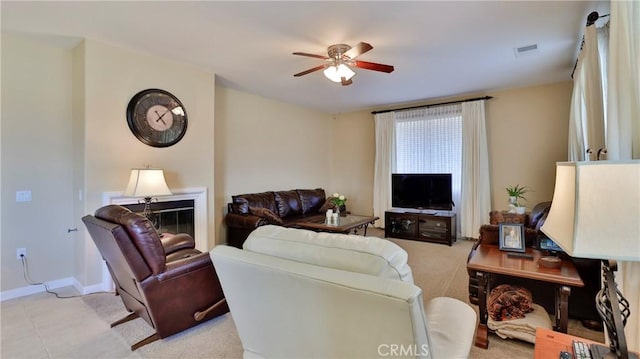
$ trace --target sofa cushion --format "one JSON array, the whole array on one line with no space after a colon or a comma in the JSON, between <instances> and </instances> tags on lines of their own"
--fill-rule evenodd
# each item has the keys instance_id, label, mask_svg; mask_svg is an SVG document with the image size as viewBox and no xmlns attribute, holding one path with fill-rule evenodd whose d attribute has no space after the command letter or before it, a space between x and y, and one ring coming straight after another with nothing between
<instances>
[{"instance_id":1,"label":"sofa cushion","mask_svg":"<svg viewBox=\"0 0 640 359\"><path fill-rule=\"evenodd\" d=\"M268 225L259 227L249 235L243 246L245 250L269 255L305 263L366 274L413 283L411 270L407 263L408 255L404 250L392 242L381 238L327 233L323 232L319 233L305 230Z\"/></svg>"},{"instance_id":2,"label":"sofa cushion","mask_svg":"<svg viewBox=\"0 0 640 359\"><path fill-rule=\"evenodd\" d=\"M302 215L302 207L299 195L295 190L290 190L288 191L280 191L274 192L275 202L276 202L277 210L278 215L282 218L290 216Z\"/></svg>"},{"instance_id":3,"label":"sofa cushion","mask_svg":"<svg viewBox=\"0 0 640 359\"><path fill-rule=\"evenodd\" d=\"M302 189L296 189L302 206L302 214L307 214L311 213L318 212L320 208L323 204L326 196L325 191L321 188L317 188L312 190Z\"/></svg>"},{"instance_id":4,"label":"sofa cushion","mask_svg":"<svg viewBox=\"0 0 640 359\"><path fill-rule=\"evenodd\" d=\"M269 224L273 224L282 225L283 223L282 219L270 210L266 208L258 207L249 207L249 211L251 215L257 216L263 218L267 220Z\"/></svg>"},{"instance_id":5,"label":"sofa cushion","mask_svg":"<svg viewBox=\"0 0 640 359\"><path fill-rule=\"evenodd\" d=\"M275 213L278 212L273 192L263 192L261 193L256 193L244 194L232 196L232 201L234 210L237 210L237 214L250 214L249 207L261 207L266 208Z\"/></svg>"}]
</instances>

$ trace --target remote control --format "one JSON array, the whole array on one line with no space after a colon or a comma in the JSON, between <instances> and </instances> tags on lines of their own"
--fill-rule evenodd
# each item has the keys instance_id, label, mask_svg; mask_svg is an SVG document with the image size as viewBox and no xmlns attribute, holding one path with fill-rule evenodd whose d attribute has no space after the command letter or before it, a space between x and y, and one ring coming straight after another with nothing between
<instances>
[{"instance_id":1,"label":"remote control","mask_svg":"<svg viewBox=\"0 0 640 359\"><path fill-rule=\"evenodd\" d=\"M583 342L574 340L572 343L573 344L574 354L575 359L591 359L591 355L590 350L587 344Z\"/></svg>"},{"instance_id":2,"label":"remote control","mask_svg":"<svg viewBox=\"0 0 640 359\"><path fill-rule=\"evenodd\" d=\"M515 257L529 259L533 259L533 255L532 254L524 253L507 253L508 257Z\"/></svg>"}]
</instances>

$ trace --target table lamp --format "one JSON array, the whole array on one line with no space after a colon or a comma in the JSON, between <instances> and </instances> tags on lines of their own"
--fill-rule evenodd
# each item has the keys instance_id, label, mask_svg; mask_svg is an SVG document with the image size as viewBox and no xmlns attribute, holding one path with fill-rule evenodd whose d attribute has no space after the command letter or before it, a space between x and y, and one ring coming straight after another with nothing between
<instances>
[{"instance_id":1,"label":"table lamp","mask_svg":"<svg viewBox=\"0 0 640 359\"><path fill-rule=\"evenodd\" d=\"M131 197L144 197L144 206L143 215L149 219L155 226L155 216L151 208L152 197L163 196L172 194L167 185L162 169L157 169L145 168L143 169L132 169L131 172L129 181L123 195Z\"/></svg>"},{"instance_id":2,"label":"table lamp","mask_svg":"<svg viewBox=\"0 0 640 359\"><path fill-rule=\"evenodd\" d=\"M591 346L592 357L639 358L635 354L629 353L625 339L624 326L630 314L629 304L615 284L616 260L629 261L640 261L640 161L631 160L627 161L563 162L557 163L555 186L552 205L549 213L541 230L572 257L583 258L602 259L604 285L596 297L596 307L604 323L610 342L609 348L602 346Z\"/></svg>"}]
</instances>

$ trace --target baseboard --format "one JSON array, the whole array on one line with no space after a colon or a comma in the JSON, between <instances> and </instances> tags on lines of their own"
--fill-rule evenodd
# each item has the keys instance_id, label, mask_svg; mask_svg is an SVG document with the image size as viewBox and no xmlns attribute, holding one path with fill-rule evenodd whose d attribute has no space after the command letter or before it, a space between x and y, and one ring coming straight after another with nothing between
<instances>
[{"instance_id":1,"label":"baseboard","mask_svg":"<svg viewBox=\"0 0 640 359\"><path fill-rule=\"evenodd\" d=\"M50 281L46 283L49 289L53 290L64 287L73 286L81 295L104 291L113 291L111 283L100 283L88 286L83 286L75 277L68 277L66 278ZM44 292L46 291L44 285L30 285L22 287L0 292L0 302L7 300L18 298Z\"/></svg>"},{"instance_id":2,"label":"baseboard","mask_svg":"<svg viewBox=\"0 0 640 359\"><path fill-rule=\"evenodd\" d=\"M3 301L26 296L38 293L45 292L45 288L44 285L30 285L1 292L0 293L0 301ZM64 287L69 286L75 286L75 278L71 277L50 281L46 283L49 289L55 289Z\"/></svg>"}]
</instances>

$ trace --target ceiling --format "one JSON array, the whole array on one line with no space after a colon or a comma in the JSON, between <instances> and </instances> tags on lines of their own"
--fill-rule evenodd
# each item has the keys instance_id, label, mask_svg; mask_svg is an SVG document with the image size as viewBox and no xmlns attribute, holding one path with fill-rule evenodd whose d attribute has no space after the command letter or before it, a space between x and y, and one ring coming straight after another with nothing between
<instances>
[{"instance_id":1,"label":"ceiling","mask_svg":"<svg viewBox=\"0 0 640 359\"><path fill-rule=\"evenodd\" d=\"M349 112L364 109L378 109L397 104L569 80L578 51L588 13L595 10L603 14L608 13L609 1L501 1L349 2L209 1L57 2L1 1L2 31L32 35L62 46L77 44L79 38L87 37L167 58L190 63L215 73L218 83L231 88L329 113ZM324 60L292 55L292 51L325 55L328 45L339 43L354 45L361 41L369 42L375 48L357 59L396 66L391 74L358 69L351 86L342 86L326 79L320 71L294 79L293 74L321 64ZM536 44L539 49L516 57L515 48Z\"/></svg>"}]
</instances>

